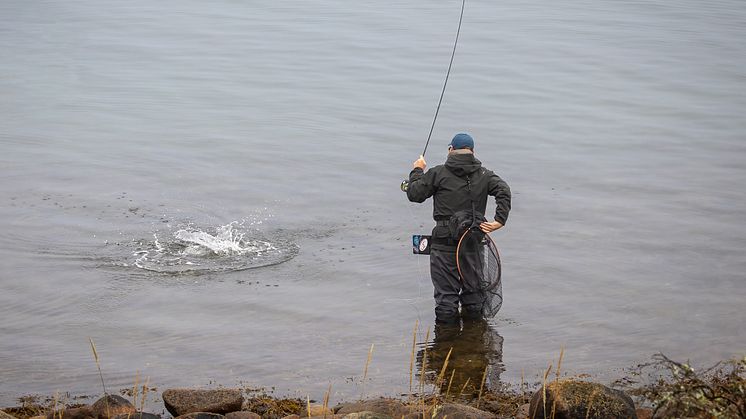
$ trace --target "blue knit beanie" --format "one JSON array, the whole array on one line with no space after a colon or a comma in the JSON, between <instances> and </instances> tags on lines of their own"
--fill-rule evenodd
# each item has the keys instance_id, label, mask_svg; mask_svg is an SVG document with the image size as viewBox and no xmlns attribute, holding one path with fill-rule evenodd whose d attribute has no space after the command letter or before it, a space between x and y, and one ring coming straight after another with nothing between
<instances>
[{"instance_id":1,"label":"blue knit beanie","mask_svg":"<svg viewBox=\"0 0 746 419\"><path fill-rule=\"evenodd\" d=\"M449 145L454 149L461 149L465 148L474 149L474 142L473 138L469 135L465 133L460 133L455 135L451 141Z\"/></svg>"}]
</instances>

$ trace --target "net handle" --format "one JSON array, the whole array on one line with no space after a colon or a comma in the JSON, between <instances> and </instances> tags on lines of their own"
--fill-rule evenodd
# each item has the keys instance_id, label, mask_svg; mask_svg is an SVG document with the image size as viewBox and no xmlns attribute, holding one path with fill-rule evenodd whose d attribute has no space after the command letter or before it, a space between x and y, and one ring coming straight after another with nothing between
<instances>
[{"instance_id":1,"label":"net handle","mask_svg":"<svg viewBox=\"0 0 746 419\"><path fill-rule=\"evenodd\" d=\"M457 245L456 252L456 258L457 270L459 275L459 279L463 285L464 282L463 277L461 270L459 259L459 254L461 247L461 245L463 241L467 234L471 232L471 228L469 228L461 236Z\"/></svg>"}]
</instances>

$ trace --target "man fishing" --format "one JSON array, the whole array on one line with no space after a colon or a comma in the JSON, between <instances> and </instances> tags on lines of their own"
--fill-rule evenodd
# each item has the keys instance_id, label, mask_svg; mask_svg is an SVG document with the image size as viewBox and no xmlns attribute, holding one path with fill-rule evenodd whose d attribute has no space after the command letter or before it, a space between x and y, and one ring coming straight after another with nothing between
<instances>
[{"instance_id":1,"label":"man fishing","mask_svg":"<svg viewBox=\"0 0 746 419\"><path fill-rule=\"evenodd\" d=\"M499 229L505 225L511 206L511 193L508 184L490 170L483 168L481 162L474 156L474 139L469 135L462 132L454 136L448 147L449 152L445 164L436 166L425 172L426 164L423 155L413 163L414 168L409 175L409 183L406 191L409 201L420 203L433 196L433 215L436 225L432 231L432 243L430 257L431 277L434 289L436 323L458 323L461 316L465 319L477 319L482 317L483 298L480 292L466 289L462 284L457 264L456 250L458 241L449 227L457 213L471 212L473 207L475 213L470 217L482 220L479 224L479 229L486 234ZM484 217L488 196L494 196L496 204L495 221L487 221Z\"/></svg>"}]
</instances>

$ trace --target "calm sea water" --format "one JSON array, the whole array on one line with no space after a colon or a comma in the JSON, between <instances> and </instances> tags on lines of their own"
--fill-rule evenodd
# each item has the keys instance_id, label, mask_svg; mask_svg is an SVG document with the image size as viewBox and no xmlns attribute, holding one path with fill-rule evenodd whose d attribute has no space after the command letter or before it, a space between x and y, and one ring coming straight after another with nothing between
<instances>
[{"instance_id":1,"label":"calm sea water","mask_svg":"<svg viewBox=\"0 0 746 419\"><path fill-rule=\"evenodd\" d=\"M131 387L137 371L159 387L212 385L275 386L277 392L320 398L331 382L336 400L365 394L395 394L407 391L412 330L418 320L420 343L434 320L427 259L411 255L409 236L429 231L431 206L410 204L397 187L421 151L438 98L458 20L460 2L301 0L276 1L50 1L4 0L0 10L0 406L26 393L97 393L100 387L88 340L95 340L108 388ZM476 137L478 158L508 181L514 191L514 208L506 228L492 235L503 253L505 304L491 326L457 336L440 331L434 356L457 344L464 371L492 365L493 378L513 383L532 378L565 348L564 370L610 381L657 352L703 365L746 352L744 301L746 297L746 8L742 1L468 1L456 61L427 158L431 166L443 161L450 136L464 130ZM375 345L364 390L360 380L371 343Z\"/></svg>"}]
</instances>

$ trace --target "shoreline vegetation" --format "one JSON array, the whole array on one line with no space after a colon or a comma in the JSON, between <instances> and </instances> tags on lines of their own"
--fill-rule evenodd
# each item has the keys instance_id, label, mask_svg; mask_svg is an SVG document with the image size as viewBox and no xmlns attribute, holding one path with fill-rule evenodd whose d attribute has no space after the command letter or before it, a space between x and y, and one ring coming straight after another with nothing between
<instances>
[{"instance_id":1,"label":"shoreline vegetation","mask_svg":"<svg viewBox=\"0 0 746 419\"><path fill-rule=\"evenodd\" d=\"M746 357L719 362L713 367L696 369L688 364L672 360L662 354L655 355L649 363L639 365L625 377L607 386L579 377L563 377L561 373L562 352L558 361L549 365L539 383L514 385L499 383L487 387L487 371L475 379L480 385L469 386L469 381L458 390L454 385L455 369L449 368L450 351L443 361L437 374L426 374L427 368L420 368L419 378L414 375L414 358L410 370L410 387L417 378L419 388L395 398L364 397L364 384L373 350L372 345L365 366L359 399L330 406L331 384L321 400L276 397L265 391L253 389L218 388L214 389L168 389L160 393L165 410L159 414L144 412L147 400L157 398L158 390L150 385L150 380L136 379L133 387L120 390L118 395L107 393L102 373L100 379L105 394L91 405L80 402L87 397L56 396L51 397L27 396L18 399L19 405L0 409L0 419L154 419L171 417L185 419L294 419L304 417L358 419L473 418L705 418L746 418ZM92 341L90 342L99 371L100 363ZM421 362L426 365L426 355Z\"/></svg>"}]
</instances>

